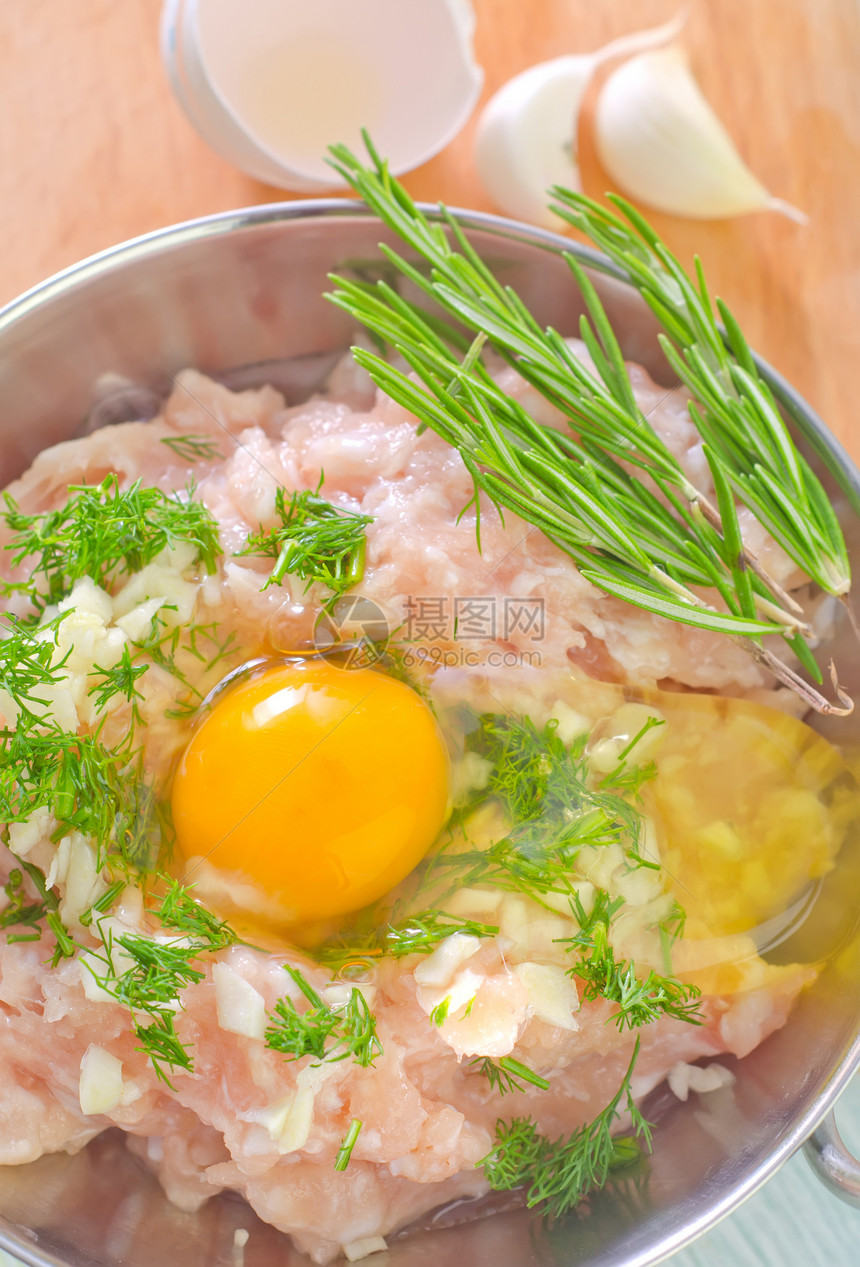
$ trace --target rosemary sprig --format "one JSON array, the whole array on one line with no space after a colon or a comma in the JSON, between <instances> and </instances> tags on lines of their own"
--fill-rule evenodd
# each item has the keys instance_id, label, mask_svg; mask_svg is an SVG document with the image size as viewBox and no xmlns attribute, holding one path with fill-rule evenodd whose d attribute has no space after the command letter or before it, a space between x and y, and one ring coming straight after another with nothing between
<instances>
[{"instance_id":1,"label":"rosemary sprig","mask_svg":"<svg viewBox=\"0 0 860 1267\"><path fill-rule=\"evenodd\" d=\"M491 1188L504 1191L526 1187L528 1208L540 1206L546 1218L557 1219L570 1211L591 1189L603 1187L612 1168L632 1163L640 1154L639 1138L645 1147L650 1147L651 1127L636 1105L632 1095L631 1080L639 1050L637 1038L631 1060L617 1092L609 1103L594 1119L565 1138L551 1140L540 1134L531 1117L497 1122L495 1146L480 1163ZM611 1129L622 1113L622 1104L631 1117L635 1138L614 1138Z\"/></svg>"},{"instance_id":2,"label":"rosemary sprig","mask_svg":"<svg viewBox=\"0 0 860 1267\"><path fill-rule=\"evenodd\" d=\"M458 449L478 491L539 527L573 558L586 578L612 595L670 619L739 637L750 653L821 712L850 711L850 701L837 689L843 709L831 704L760 643L764 633L780 633L816 681L822 678L805 638L811 633L796 604L766 573L743 545L732 496L722 495L718 512L691 482L637 405L620 348L594 288L572 256L567 259L589 309L581 330L596 369L583 365L555 330L543 330L510 287L502 287L473 250L453 217L442 209L443 223L431 224L412 202L366 138L372 166L366 167L344 146L332 147L333 165L389 227L430 265L429 276L384 244L380 249L397 270L478 337L469 348L456 328L396 294L383 280L374 286L338 278L333 300L406 358L420 385L371 352L355 350L356 359L382 388ZM537 426L517 404L498 390L480 359L484 340L569 417L578 441ZM723 441L713 434L721 419L712 405L708 455L718 494L738 482ZM831 556L845 557L833 544L839 532L834 515L818 502L827 500L810 473L802 478L805 495L831 536ZM733 334L743 373L749 377L750 354ZM794 452L783 427L777 442L786 462ZM702 587L715 592L709 602L699 595Z\"/></svg>"},{"instance_id":3,"label":"rosemary sprig","mask_svg":"<svg viewBox=\"0 0 860 1267\"><path fill-rule=\"evenodd\" d=\"M334 592L326 607L362 579L364 571L365 529L373 517L339 508L318 495L322 480L316 491L294 492L287 503L285 490L278 488L274 506L281 525L250 535L241 555L263 555L277 560L262 590L274 584L280 585L287 574L292 574L307 582L307 587L318 581Z\"/></svg>"},{"instance_id":4,"label":"rosemary sprig","mask_svg":"<svg viewBox=\"0 0 860 1267\"><path fill-rule=\"evenodd\" d=\"M665 330L660 340L667 358L697 402L689 408L697 427L736 493L800 567L827 592L841 598L850 588L851 572L841 528L817 477L795 448L769 386L759 372L750 349L730 309L719 297L713 305L699 259L695 260L696 276L694 282L648 223L627 201L616 195L608 196L624 219L584 195L555 186L553 211L583 232L619 266L642 295Z\"/></svg>"}]
</instances>

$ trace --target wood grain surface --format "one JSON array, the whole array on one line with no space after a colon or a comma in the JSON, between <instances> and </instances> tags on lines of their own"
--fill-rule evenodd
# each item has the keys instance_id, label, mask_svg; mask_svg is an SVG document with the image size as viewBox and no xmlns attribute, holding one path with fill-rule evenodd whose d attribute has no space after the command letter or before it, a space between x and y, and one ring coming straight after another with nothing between
<instances>
[{"instance_id":1,"label":"wood grain surface","mask_svg":"<svg viewBox=\"0 0 860 1267\"><path fill-rule=\"evenodd\" d=\"M803 392L854 454L860 459L860 419L855 417L853 375L860 358L860 72L860 8L856 0L693 0L683 41L704 90L728 126L745 158L771 191L803 208L811 219L803 228L770 212L716 223L654 215L656 225L686 260L700 252L715 287L734 307L755 346ZM196 215L288 196L233 169L198 138L170 95L158 53L159 0L2 0L0 10L0 224L0 303L81 257L127 238ZM682 0L473 0L478 19L476 55L486 71L485 97L508 77L539 59L596 48L611 37L668 19ZM453 144L405 181L414 195L458 205L491 209L475 178L471 159L474 119ZM579 133L586 191L599 195L608 184L593 155L587 109Z\"/></svg>"}]
</instances>

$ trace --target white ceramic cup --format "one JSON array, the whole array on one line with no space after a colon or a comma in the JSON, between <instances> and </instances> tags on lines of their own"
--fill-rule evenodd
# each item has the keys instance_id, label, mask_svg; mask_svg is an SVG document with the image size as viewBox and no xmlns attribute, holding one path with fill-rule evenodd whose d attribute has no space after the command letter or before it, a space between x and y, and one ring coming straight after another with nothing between
<instances>
[{"instance_id":1,"label":"white ceramic cup","mask_svg":"<svg viewBox=\"0 0 860 1267\"><path fill-rule=\"evenodd\" d=\"M484 78L471 50L475 18L468 0L313 0L165 0L161 28L162 54L173 91L191 123L210 146L255 178L292 190L312 192L339 186L339 179L325 163L326 146L339 140L358 147L361 129L366 127L396 174L426 162L456 136L475 107Z\"/></svg>"}]
</instances>

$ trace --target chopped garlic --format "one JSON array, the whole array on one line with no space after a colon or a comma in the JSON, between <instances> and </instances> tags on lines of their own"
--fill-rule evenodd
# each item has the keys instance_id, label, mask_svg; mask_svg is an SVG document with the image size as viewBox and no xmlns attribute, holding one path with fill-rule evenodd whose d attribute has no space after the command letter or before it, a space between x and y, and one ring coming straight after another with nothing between
<instances>
[{"instance_id":1,"label":"chopped garlic","mask_svg":"<svg viewBox=\"0 0 860 1267\"><path fill-rule=\"evenodd\" d=\"M670 1071L667 1079L669 1087L675 1096L682 1101L687 1101L690 1091L700 1094L704 1094L735 1084L735 1076L729 1069L717 1063L713 1063L705 1067L679 1062Z\"/></svg>"},{"instance_id":2,"label":"chopped garlic","mask_svg":"<svg viewBox=\"0 0 860 1267\"><path fill-rule=\"evenodd\" d=\"M357 1239L344 1245L343 1250L344 1256L351 1262L358 1261L372 1254L387 1251L388 1247L384 1238L380 1236L370 1236Z\"/></svg>"},{"instance_id":3,"label":"chopped garlic","mask_svg":"<svg viewBox=\"0 0 860 1267\"><path fill-rule=\"evenodd\" d=\"M226 1031L254 1039L263 1040L266 1026L266 1010L265 1001L259 991L226 963L218 962L213 965L213 980L219 1026Z\"/></svg>"},{"instance_id":4,"label":"chopped garlic","mask_svg":"<svg viewBox=\"0 0 860 1267\"><path fill-rule=\"evenodd\" d=\"M612 73L600 91L594 114L595 140L599 159L620 190L652 208L677 215L711 219L770 209L803 223L807 217L781 199L774 198L743 162L729 134L705 98L691 72L685 52L677 45L633 57Z\"/></svg>"},{"instance_id":5,"label":"chopped garlic","mask_svg":"<svg viewBox=\"0 0 860 1267\"><path fill-rule=\"evenodd\" d=\"M579 1010L580 1002L575 984L561 967L533 962L525 962L514 967L513 972L522 981L528 992L530 1005L536 1017L547 1024L571 1031L579 1030L579 1024L573 1013Z\"/></svg>"},{"instance_id":6,"label":"chopped garlic","mask_svg":"<svg viewBox=\"0 0 860 1267\"><path fill-rule=\"evenodd\" d=\"M124 1088L121 1061L103 1048L95 1044L90 1044L81 1060L79 1090L79 1097L81 1109L84 1114L103 1114L109 1112L120 1104Z\"/></svg>"},{"instance_id":7,"label":"chopped garlic","mask_svg":"<svg viewBox=\"0 0 860 1267\"><path fill-rule=\"evenodd\" d=\"M481 940L471 935L457 932L445 938L432 952L417 965L414 971L415 980L419 985L442 987L447 986L454 978L459 967L480 949Z\"/></svg>"}]
</instances>

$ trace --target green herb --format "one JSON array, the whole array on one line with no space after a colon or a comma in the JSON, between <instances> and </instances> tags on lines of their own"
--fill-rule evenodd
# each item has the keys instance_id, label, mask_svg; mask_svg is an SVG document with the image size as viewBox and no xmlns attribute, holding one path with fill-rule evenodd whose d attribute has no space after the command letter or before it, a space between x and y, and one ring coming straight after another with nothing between
<instances>
[{"instance_id":1,"label":"green herb","mask_svg":"<svg viewBox=\"0 0 860 1267\"><path fill-rule=\"evenodd\" d=\"M33 579L28 591L37 612L65 597L78 579L88 576L106 590L122 575L138 572L165 550L185 541L195 545L194 561L213 573L220 550L217 523L205 506L193 498L193 486L182 496L170 496L156 488L144 488L138 480L123 492L116 475L110 474L97 486L70 486L71 497L62 508L41 514L24 515L9 494L4 494L6 509L2 514L14 535L6 547L12 554L12 566L30 559Z\"/></svg>"},{"instance_id":2,"label":"green herb","mask_svg":"<svg viewBox=\"0 0 860 1267\"><path fill-rule=\"evenodd\" d=\"M12 615L5 615L6 626L0 637L0 687L7 692L20 712L33 721L42 721L49 702L38 693L40 688L54 686L62 682L65 677L64 668L70 652L57 659L59 628L70 613L64 612L35 629Z\"/></svg>"},{"instance_id":3,"label":"green herb","mask_svg":"<svg viewBox=\"0 0 860 1267\"><path fill-rule=\"evenodd\" d=\"M362 1127L362 1121L353 1119L337 1153L334 1166L335 1170L341 1172L347 1169L355 1145Z\"/></svg>"},{"instance_id":4,"label":"green herb","mask_svg":"<svg viewBox=\"0 0 860 1267\"><path fill-rule=\"evenodd\" d=\"M193 941L199 953L204 950L211 953L224 949L240 941L239 936L226 921L220 919L191 896L190 887L161 874L158 879L168 887L152 910L162 926L176 931Z\"/></svg>"},{"instance_id":5,"label":"green herb","mask_svg":"<svg viewBox=\"0 0 860 1267\"><path fill-rule=\"evenodd\" d=\"M14 867L3 889L6 899L6 905L0 913L0 930L5 931L7 943L29 940L39 940L41 936L41 925L47 915L49 907L46 898L40 897L34 900L26 891L23 871ZM28 932L11 932L7 930L16 928L32 930Z\"/></svg>"},{"instance_id":6,"label":"green herb","mask_svg":"<svg viewBox=\"0 0 860 1267\"><path fill-rule=\"evenodd\" d=\"M583 848L619 844L633 865L654 868L659 865L640 855L641 814L616 792L592 787L585 752L585 736L569 747L560 739L554 719L539 728L527 718L486 713L478 717L469 738L469 748L492 763L487 787L454 820L459 826L478 805L495 797L513 824L505 837L488 846L449 853L442 849L430 857L425 865L426 883L442 877L457 888L481 884L521 893L544 906L547 893L561 893L571 898L576 890L575 860Z\"/></svg>"},{"instance_id":7,"label":"green herb","mask_svg":"<svg viewBox=\"0 0 860 1267\"><path fill-rule=\"evenodd\" d=\"M477 1057L469 1063L488 1079L490 1087L498 1091L501 1096L516 1091L524 1091L526 1083L546 1091L550 1085L549 1081L536 1073L513 1057L504 1056L497 1062L489 1057Z\"/></svg>"},{"instance_id":8,"label":"green herb","mask_svg":"<svg viewBox=\"0 0 860 1267\"><path fill-rule=\"evenodd\" d=\"M360 990L354 987L350 990L348 1002L342 1006L328 1006L298 969L285 964L287 971L310 1005L300 1013L289 996L278 1000L265 1037L268 1046L293 1060L312 1055L315 1063L338 1061L350 1058L363 1067L371 1066L382 1049L376 1034L375 1020Z\"/></svg>"},{"instance_id":9,"label":"green herb","mask_svg":"<svg viewBox=\"0 0 860 1267\"><path fill-rule=\"evenodd\" d=\"M108 749L95 734L74 735L54 727L35 729L21 716L14 727L0 730L0 820L5 824L28 821L38 810L48 810L58 821L51 838L57 840L74 828L96 841L101 865L110 853L137 867L149 867L157 854L166 820L153 789L144 781L141 756L125 749Z\"/></svg>"},{"instance_id":10,"label":"green herb","mask_svg":"<svg viewBox=\"0 0 860 1267\"><path fill-rule=\"evenodd\" d=\"M190 1051L177 1034L174 1017L181 1006L180 992L185 988L203 981L206 972L199 966L200 957L224 949L240 940L233 929L195 901L185 886L160 874L157 878L167 888L150 909L162 926L177 932L176 940L164 941L142 934L125 934L115 937L111 929L96 917L113 904L124 886L122 881L115 882L85 914L81 922L97 925L104 947L104 953L90 952L83 961L99 985L118 1002L136 1013L146 1013L149 1024L136 1018L132 1024L141 1044L139 1049L148 1055L158 1076L170 1085L166 1068L194 1069ZM128 958L132 961L130 966L117 970ZM104 966L96 970L94 962Z\"/></svg>"},{"instance_id":11,"label":"green herb","mask_svg":"<svg viewBox=\"0 0 860 1267\"><path fill-rule=\"evenodd\" d=\"M622 750L619 754L616 766L600 782L600 790L605 791L612 791L629 797L638 799L642 786L656 777L657 771L656 765L652 760L642 765L630 765L627 760L635 750L641 739L651 730L665 724L665 720L649 716L639 731Z\"/></svg>"},{"instance_id":12,"label":"green herb","mask_svg":"<svg viewBox=\"0 0 860 1267\"><path fill-rule=\"evenodd\" d=\"M620 1030L638 1027L667 1016L697 1025L704 1019L697 1004L701 991L693 985L685 984L670 976L662 976L651 969L644 979L637 978L633 961L617 961L609 937L611 918L617 908L617 902L611 902L605 890L597 890L591 911L587 913L578 895L574 895L572 900L581 930L566 942L572 952L579 952L580 956L567 973L585 982L583 998L588 1000L600 997L618 1006L612 1018Z\"/></svg>"},{"instance_id":13,"label":"green herb","mask_svg":"<svg viewBox=\"0 0 860 1267\"><path fill-rule=\"evenodd\" d=\"M738 323L725 303L717 298L715 312L698 257L694 282L645 219L624 198L609 195L620 216L583 195L556 186L554 211L586 234L621 269L647 302L666 333L660 339L668 360L695 399L689 410L709 450L709 460L726 478L734 491L806 574L826 591L840 597L848 592L852 577L842 532L820 482L794 446L770 388L759 371Z\"/></svg>"},{"instance_id":14,"label":"green herb","mask_svg":"<svg viewBox=\"0 0 860 1267\"><path fill-rule=\"evenodd\" d=\"M182 459L190 462L220 459L222 455L215 441L202 435L189 434L172 437L162 437L161 442L169 448Z\"/></svg>"},{"instance_id":15,"label":"green herb","mask_svg":"<svg viewBox=\"0 0 860 1267\"><path fill-rule=\"evenodd\" d=\"M457 932L480 938L495 937L499 931L498 926L453 916L438 908L427 908L380 926L375 913L368 918L365 926L358 925L324 943L314 952L319 961L337 971L342 970L344 966L373 960L385 954L397 959L412 954L430 954L445 938Z\"/></svg>"},{"instance_id":16,"label":"green herb","mask_svg":"<svg viewBox=\"0 0 860 1267\"><path fill-rule=\"evenodd\" d=\"M445 996L438 1005L433 1008L429 1017L431 1024L437 1027L441 1027L447 1019L452 1000L450 996Z\"/></svg>"},{"instance_id":17,"label":"green herb","mask_svg":"<svg viewBox=\"0 0 860 1267\"><path fill-rule=\"evenodd\" d=\"M442 209L443 223L431 224L391 175L365 135L372 166L366 167L344 146L332 147L333 166L430 268L429 276L384 244L380 249L398 272L476 336L471 343L455 327L399 296L384 280L372 285L335 276L338 289L330 298L397 351L414 371L411 378L370 351L354 349L355 359L387 393L457 448L474 482L476 508L480 491L541 529L577 563L584 577L605 591L656 614L714 632L734 634L758 661L820 712L840 712L760 642L765 633L780 633L817 682L822 677L808 644L813 632L796 605L743 545L732 498L719 494L731 484L780 541L793 537L804 567L840 594L848 587L847 559L838 524L818 483L796 454L772 402L752 379L752 360L734 324L721 362L714 369L708 357L720 337L699 272L699 307L711 321L705 353L682 342L690 302L665 251L642 220L635 220L640 237L626 226L606 230L660 319L685 350L686 360L708 389L690 415L702 428L719 501L719 512L690 481L638 405L620 349L596 291L573 256L565 257L589 310L580 327L595 369L587 368L555 331L542 329L513 290L499 284L471 247L454 218ZM569 417L578 438L541 426L497 386L481 360L485 343ZM587 232L607 213L574 195L566 195ZM722 404L720 375L747 395L733 412ZM752 456L740 455L748 420L761 430ZM762 449L762 469L752 475ZM836 686L842 705L851 705Z\"/></svg>"},{"instance_id":18,"label":"green herb","mask_svg":"<svg viewBox=\"0 0 860 1267\"><path fill-rule=\"evenodd\" d=\"M372 517L338 508L312 491L294 492L287 503L283 489L277 489L275 508L281 525L251 535L241 555L255 554L273 558L277 561L263 587L282 583L285 574L292 574L307 582L307 587L318 581L334 592L326 607L362 579L364 570L365 530Z\"/></svg>"},{"instance_id":19,"label":"green herb","mask_svg":"<svg viewBox=\"0 0 860 1267\"><path fill-rule=\"evenodd\" d=\"M637 1038L630 1063L615 1096L594 1120L565 1137L553 1140L540 1135L532 1118L520 1118L497 1122L495 1148L479 1163L492 1189L506 1191L525 1186L529 1209L540 1205L548 1218L557 1219L573 1209L588 1192L605 1184L611 1170L634 1161L640 1154L640 1147L633 1138L612 1138L612 1127L624 1108L630 1114L635 1135L650 1148L651 1128L636 1105L632 1095L631 1078L639 1050Z\"/></svg>"},{"instance_id":20,"label":"green herb","mask_svg":"<svg viewBox=\"0 0 860 1267\"><path fill-rule=\"evenodd\" d=\"M97 916L106 912L112 907L123 891L127 882L124 878L111 883L102 895L83 912L80 917L80 922L83 927L89 927Z\"/></svg>"},{"instance_id":21,"label":"green herb","mask_svg":"<svg viewBox=\"0 0 860 1267\"><path fill-rule=\"evenodd\" d=\"M194 716L205 697L198 683L240 651L234 631L223 636L217 623L183 625L168 621L166 613L176 611L174 606L166 604L152 616L149 632L132 642L136 655L143 655L176 680L184 689L175 703L165 714L168 719L175 720ZM197 668L194 682L189 674L193 668Z\"/></svg>"},{"instance_id":22,"label":"green herb","mask_svg":"<svg viewBox=\"0 0 860 1267\"><path fill-rule=\"evenodd\" d=\"M148 669L147 664L137 665L133 664L128 644L125 644L119 661L109 669L94 664L92 676L100 675L102 679L89 689L88 696L96 695L96 709L103 711L111 699L118 695L124 698L133 705L132 712L134 722L141 724L140 712L136 701L144 698L143 694L136 688L136 683Z\"/></svg>"}]
</instances>

